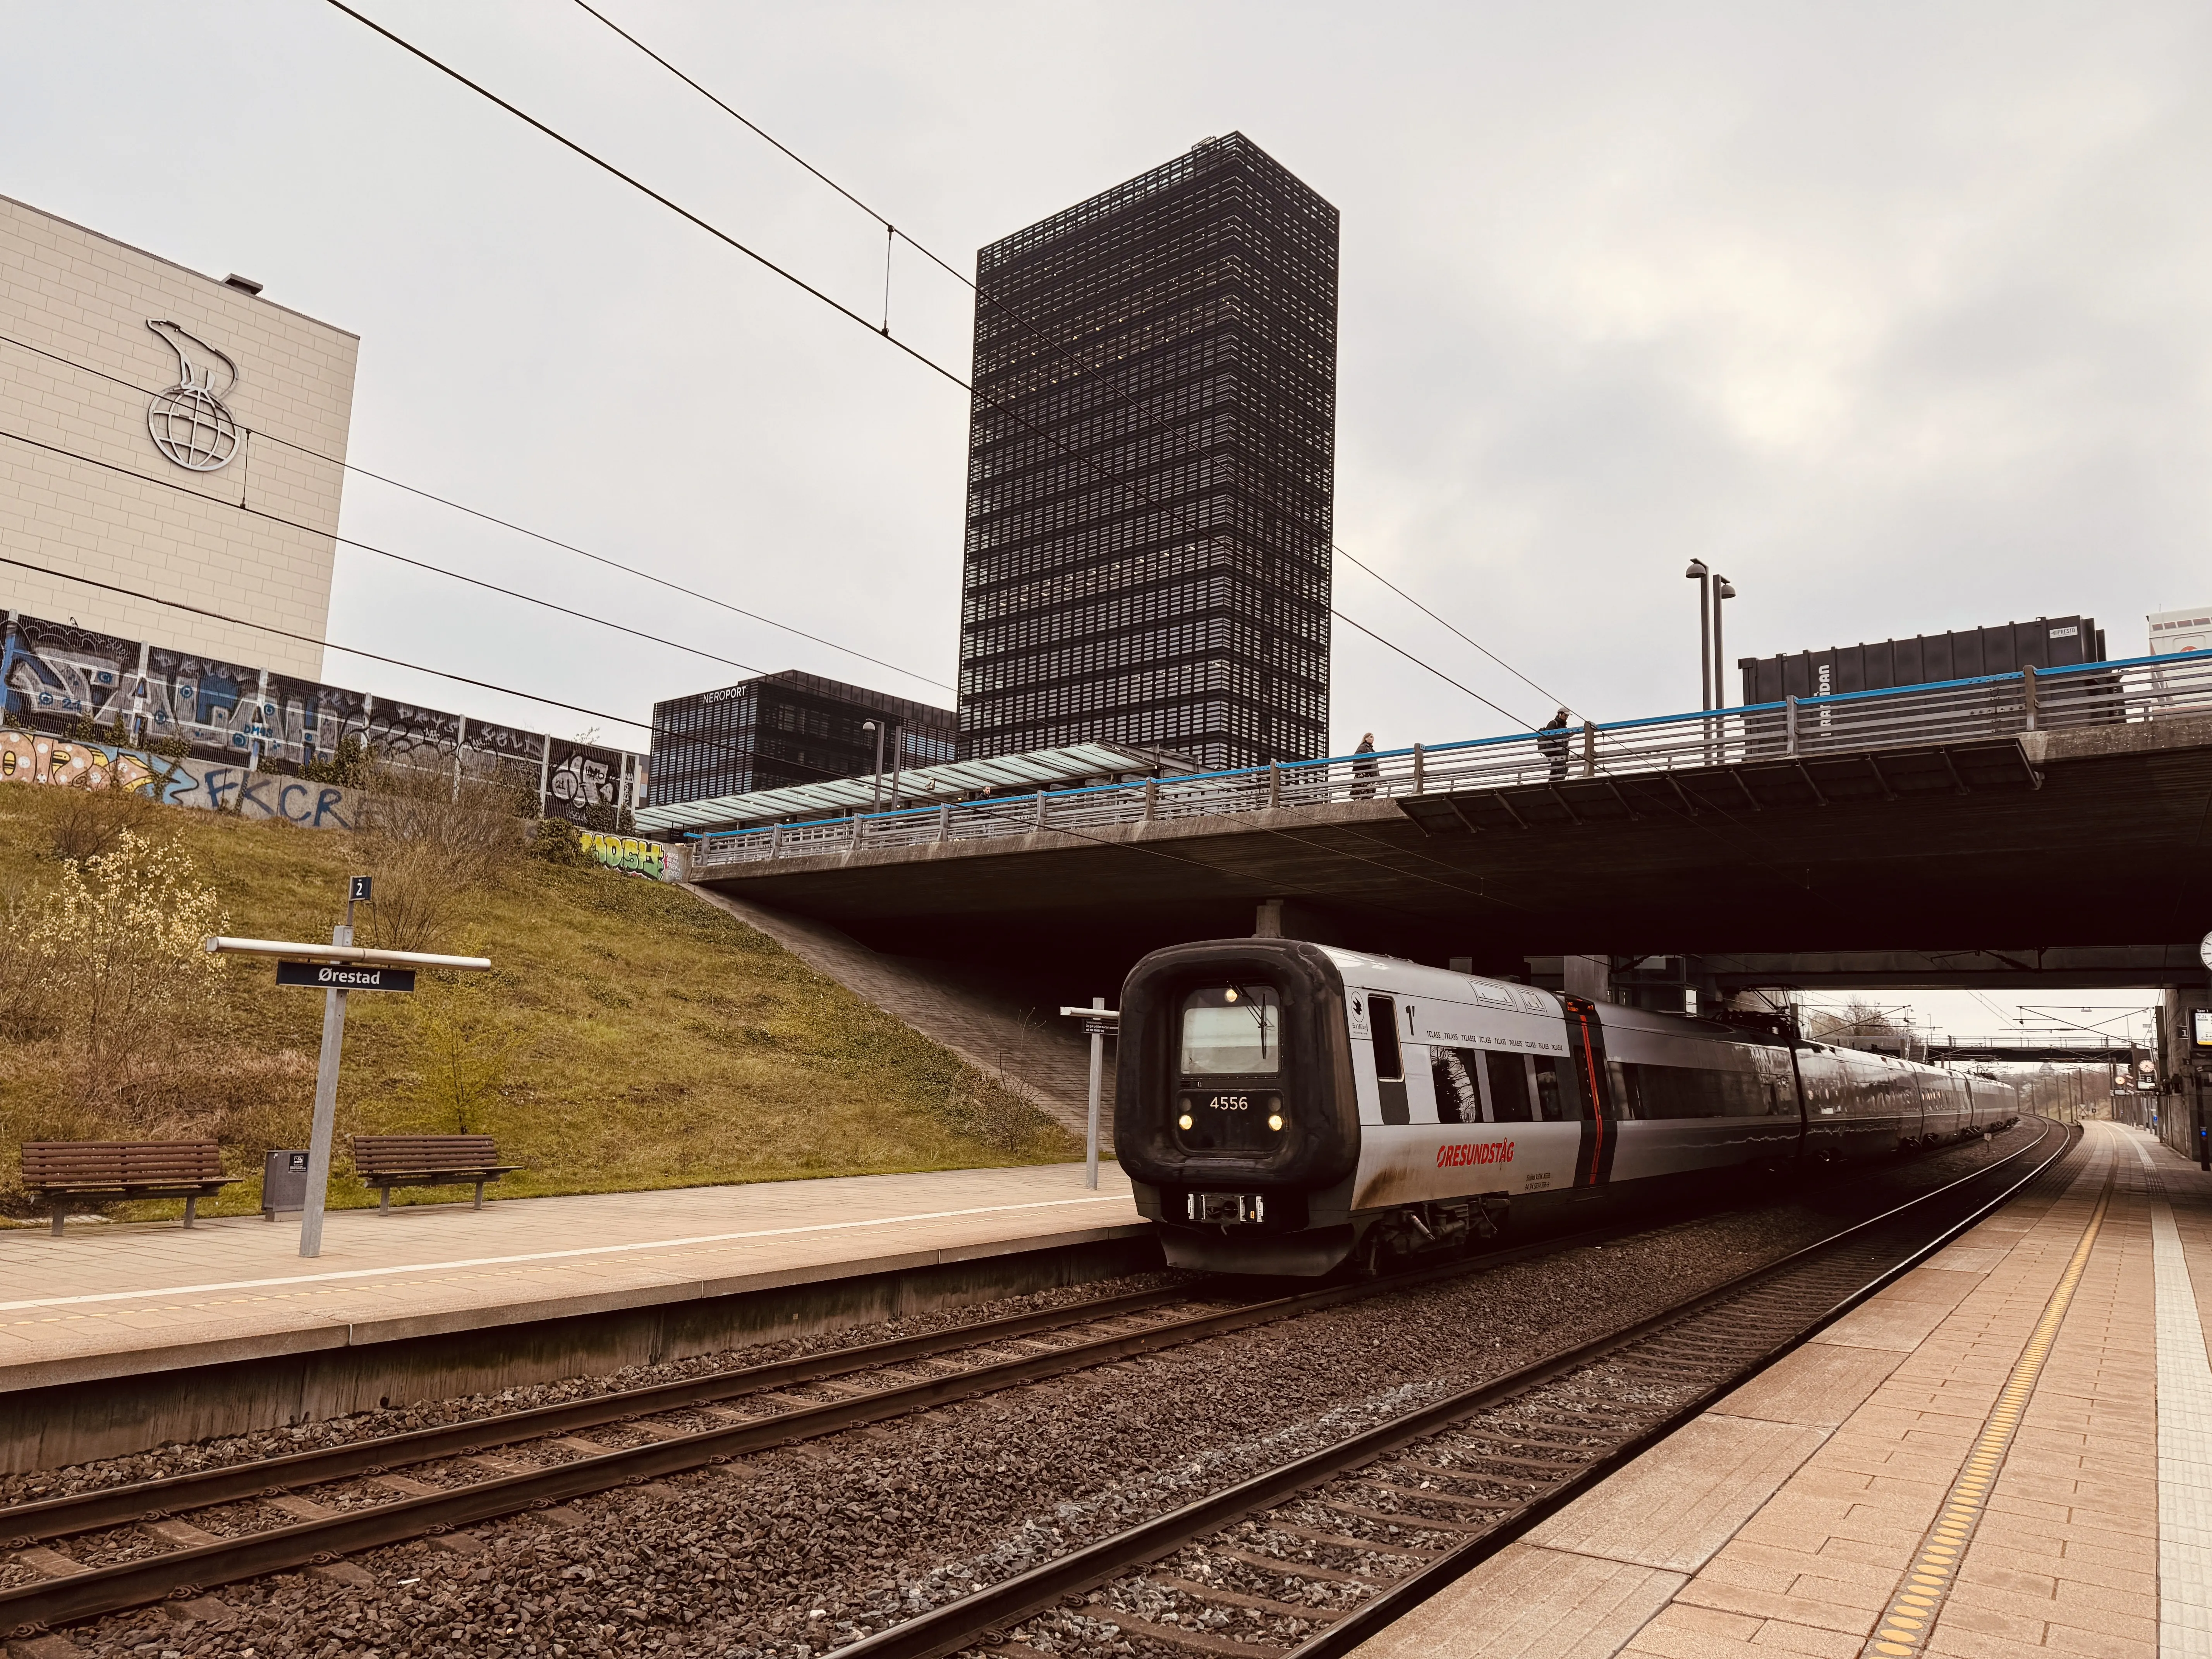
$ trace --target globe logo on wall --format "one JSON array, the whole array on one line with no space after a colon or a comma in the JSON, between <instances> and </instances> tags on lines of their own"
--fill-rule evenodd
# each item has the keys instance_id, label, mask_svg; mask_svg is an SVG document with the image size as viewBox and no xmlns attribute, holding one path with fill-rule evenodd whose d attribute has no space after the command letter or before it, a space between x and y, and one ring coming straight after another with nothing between
<instances>
[{"instance_id":1,"label":"globe logo on wall","mask_svg":"<svg viewBox=\"0 0 2212 1659\"><path fill-rule=\"evenodd\" d=\"M240 428L222 399L240 379L235 362L171 320L148 320L147 326L169 344L178 358L179 383L154 396L148 410L149 431L157 449L179 466L201 473L221 471L236 457L240 443ZM212 384L218 362L228 376L219 392Z\"/></svg>"}]
</instances>

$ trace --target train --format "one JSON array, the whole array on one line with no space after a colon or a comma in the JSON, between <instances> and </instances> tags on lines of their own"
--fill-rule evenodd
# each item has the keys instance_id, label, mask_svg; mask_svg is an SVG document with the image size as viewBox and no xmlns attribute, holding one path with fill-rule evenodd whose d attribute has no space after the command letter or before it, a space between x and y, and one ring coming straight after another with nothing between
<instances>
[{"instance_id":1,"label":"train","mask_svg":"<svg viewBox=\"0 0 2212 1659\"><path fill-rule=\"evenodd\" d=\"M1257 938L1187 943L1152 952L1133 969L1121 989L1115 1152L1172 1266L1226 1273L1317 1278L1341 1268L1369 1273L1558 1223L1598 1219L1623 1203L1952 1143L2008 1127L2018 1118L2018 1091L2006 1083L1800 1038L1784 1025L1605 1006L1530 986L1304 940Z\"/></svg>"}]
</instances>

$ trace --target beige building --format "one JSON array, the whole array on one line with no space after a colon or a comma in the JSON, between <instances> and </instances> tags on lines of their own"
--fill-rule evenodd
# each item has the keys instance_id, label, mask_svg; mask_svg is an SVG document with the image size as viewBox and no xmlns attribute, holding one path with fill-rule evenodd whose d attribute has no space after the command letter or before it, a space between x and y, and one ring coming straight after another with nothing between
<instances>
[{"instance_id":1,"label":"beige building","mask_svg":"<svg viewBox=\"0 0 2212 1659\"><path fill-rule=\"evenodd\" d=\"M318 680L328 613L358 337L258 296L250 285L204 276L0 196L0 553L55 574L0 564L0 609ZM76 576L218 613L229 622L89 586Z\"/></svg>"}]
</instances>

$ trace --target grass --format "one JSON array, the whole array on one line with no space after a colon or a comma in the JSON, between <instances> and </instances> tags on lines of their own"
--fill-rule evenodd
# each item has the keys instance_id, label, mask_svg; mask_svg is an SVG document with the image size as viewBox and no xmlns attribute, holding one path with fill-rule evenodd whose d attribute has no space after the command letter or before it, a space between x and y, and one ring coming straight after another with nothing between
<instances>
[{"instance_id":1,"label":"grass","mask_svg":"<svg viewBox=\"0 0 2212 1659\"><path fill-rule=\"evenodd\" d=\"M351 1177L345 1137L353 1133L492 1133L505 1160L526 1166L490 1191L516 1196L1052 1162L1078 1155L1073 1138L1012 1091L803 963L772 940L680 890L628 875L518 856L446 902L444 943L490 957L496 969L473 988L426 973L422 995L356 994L349 999L332 1206L360 1206L375 1200ZM19 1218L36 1212L21 1188L12 1152L22 1139L216 1137L230 1173L252 1176L206 1212L257 1212L263 1151L307 1146L324 997L314 990L277 989L270 962L230 957L219 1015L177 1052L160 1111L102 1103L59 1040L15 1042L0 1051L0 1206ZM343 914L345 880L369 855L350 836L161 807L155 830L179 837L221 895L233 935L324 941ZM50 789L0 785L0 868L32 893L55 869ZM477 1101L437 1081L458 1060L493 1078ZM465 1188L398 1192L393 1202L466 1201ZM180 1203L111 1205L121 1219L176 1214Z\"/></svg>"}]
</instances>

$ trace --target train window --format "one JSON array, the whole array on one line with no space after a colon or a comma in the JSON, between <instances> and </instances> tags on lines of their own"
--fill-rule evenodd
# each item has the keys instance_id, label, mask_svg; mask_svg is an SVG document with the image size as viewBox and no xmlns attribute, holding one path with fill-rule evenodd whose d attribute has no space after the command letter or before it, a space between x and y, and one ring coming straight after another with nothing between
<instances>
[{"instance_id":1,"label":"train window","mask_svg":"<svg viewBox=\"0 0 2212 1659\"><path fill-rule=\"evenodd\" d=\"M1544 1121L1578 1121L1581 1115L1576 1105L1571 1080L1563 1079L1561 1073L1567 1062L1547 1055L1534 1060L1538 1120Z\"/></svg>"},{"instance_id":2,"label":"train window","mask_svg":"<svg viewBox=\"0 0 2212 1659\"><path fill-rule=\"evenodd\" d=\"M1636 1117L1651 1119L1767 1115L1774 1105L1761 1079L1753 1073L1617 1061L1616 1093L1622 1099L1634 1102Z\"/></svg>"},{"instance_id":3,"label":"train window","mask_svg":"<svg viewBox=\"0 0 2212 1659\"><path fill-rule=\"evenodd\" d=\"M1493 1121L1507 1122L1525 1122L1533 1121L1526 1061L1521 1054L1486 1050L1483 1055L1488 1079Z\"/></svg>"},{"instance_id":4,"label":"train window","mask_svg":"<svg viewBox=\"0 0 2212 1659\"><path fill-rule=\"evenodd\" d=\"M1280 1009L1277 991L1268 985L1212 987L1190 993L1183 1001L1181 1064L1183 1075L1273 1073L1280 1069Z\"/></svg>"},{"instance_id":5,"label":"train window","mask_svg":"<svg viewBox=\"0 0 2212 1659\"><path fill-rule=\"evenodd\" d=\"M1404 1074L1402 1051L1395 1024L1396 1010L1394 997L1370 996L1369 1007L1378 1079L1386 1080L1402 1080Z\"/></svg>"},{"instance_id":6,"label":"train window","mask_svg":"<svg viewBox=\"0 0 2212 1659\"><path fill-rule=\"evenodd\" d=\"M1635 1066L1618 1060L1608 1060L1609 1077L1615 1117L1626 1120L1632 1120L1648 1115L1642 1108L1639 1092L1639 1079Z\"/></svg>"},{"instance_id":7,"label":"train window","mask_svg":"<svg viewBox=\"0 0 2212 1659\"><path fill-rule=\"evenodd\" d=\"M1437 1046L1431 1048L1431 1066L1438 1121L1448 1123L1480 1123L1483 1119L1479 1085L1468 1063L1471 1056L1465 1051Z\"/></svg>"}]
</instances>

